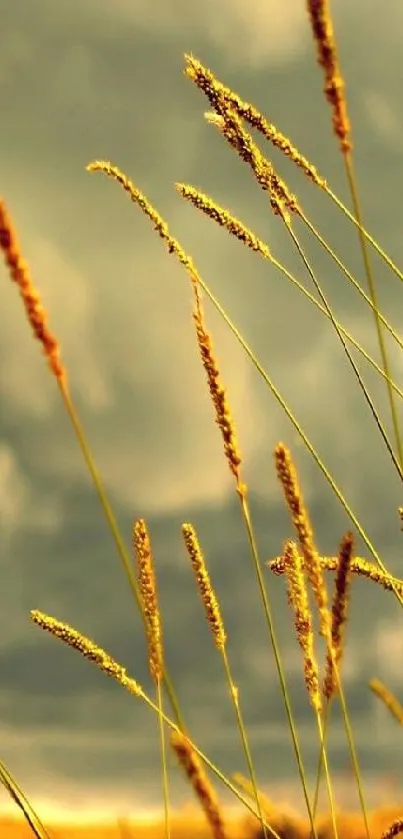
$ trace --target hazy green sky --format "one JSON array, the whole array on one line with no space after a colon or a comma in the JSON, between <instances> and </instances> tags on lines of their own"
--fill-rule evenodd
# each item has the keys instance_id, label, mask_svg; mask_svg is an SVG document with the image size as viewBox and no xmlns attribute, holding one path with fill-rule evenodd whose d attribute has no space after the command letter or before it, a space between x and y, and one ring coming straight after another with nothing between
<instances>
[{"instance_id":1,"label":"hazy green sky","mask_svg":"<svg viewBox=\"0 0 403 839\"><path fill-rule=\"evenodd\" d=\"M144 1L140 0L0 1L0 190L17 225L20 242L60 343L78 410L128 544L132 519L145 516L151 530L164 615L168 658L188 725L200 745L227 773L244 767L220 661L209 636L181 540L180 523L192 520L198 531L228 624L229 646L261 782L271 793L289 796L298 782L274 666L231 474L223 456L195 340L189 279L118 184L84 170L92 159L109 159L125 171L158 209L247 340L329 468L387 566L401 576L401 537L396 511L402 500L396 475L332 326L280 273L187 205L173 187L177 180L196 185L245 221L312 292L303 266L248 171L203 117L209 103L184 75L184 53L193 53L239 94L253 103L311 159L345 203L350 204L303 0ZM161 807L157 728L152 713L28 622L29 610L36 607L68 621L107 646L138 680L150 687L140 623L76 441L40 351L34 343L16 289L1 264L0 393L1 662L0 693L1 756L38 807L102 807L110 812ZM366 225L398 264L402 264L403 5L397 0L383 4L368 0L332 0L354 134L356 166ZM237 426L262 560L277 555L292 532L273 467L272 448L282 438L295 454L322 553L334 554L349 522L279 406L215 310L206 302L206 314ZM400 755L394 727L369 694L365 683L373 674L400 688L403 637L400 608L393 598L359 582L354 587L345 680L368 790L380 774L399 771ZM304 210L365 287L355 233L331 203L275 152L261 145L298 195ZM374 355L378 352L371 311L299 223L295 227L341 323ZM282 580L267 578L308 769L315 766L314 722L304 694L299 653L293 635ZM374 256L381 306L399 332L399 283ZM358 356L363 376L390 432L384 386ZM341 726L336 720L332 745L335 771L342 772L349 763ZM172 760L174 801L185 800L188 793ZM395 378L401 386L400 357L391 343Z\"/></svg>"}]
</instances>

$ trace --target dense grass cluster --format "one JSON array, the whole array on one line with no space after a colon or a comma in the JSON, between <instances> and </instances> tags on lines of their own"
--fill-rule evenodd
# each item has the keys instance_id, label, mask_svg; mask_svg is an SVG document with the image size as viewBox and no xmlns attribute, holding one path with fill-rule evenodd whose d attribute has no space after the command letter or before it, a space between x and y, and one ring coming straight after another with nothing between
<instances>
[{"instance_id":1,"label":"dense grass cluster","mask_svg":"<svg viewBox=\"0 0 403 839\"><path fill-rule=\"evenodd\" d=\"M232 828L212 783L215 776L242 802L248 812L243 829L249 836L282 839L367 837L373 839L389 839L403 830L403 814L389 809L369 814L343 685L342 666L351 579L354 574L366 577L403 601L403 582L390 575L343 495L271 379L198 272L193 261L140 189L112 162L96 160L88 165L88 172L100 172L121 185L133 203L148 217L167 249L186 268L193 293L195 335L227 464L233 477L276 664L306 807L305 819L284 815L260 792L238 692L227 650L227 633L196 529L190 522L182 525L182 536L215 645L221 657L250 777L226 777L198 746L187 729L165 661L156 571L149 531L143 518L133 523L133 559L123 541L74 405L58 341L49 329L45 313L22 252L5 202L0 200L0 245L12 280L16 283L35 337L40 341L86 462L144 624L150 672L156 689L154 698L105 651L78 630L36 610L31 611L32 622L75 649L153 710L157 718L161 752L161 779L165 811L165 837L173 836L167 749L172 747L205 815L213 839L230 839ZM207 99L210 110L205 116L249 169L252 176L268 196L270 207L286 230L315 287L319 299L314 298L274 256L267 245L228 210L190 184L175 184L182 197L283 273L329 319L338 336L399 476L403 478L403 455L395 399L403 394L391 377L384 337L385 328L402 348L402 342L379 310L369 256L372 247L401 280L403 275L362 224L353 160L353 143L342 74L339 66L329 6L327 0L306 0L318 60L324 75L324 92L331 109L334 131L345 166L354 211L350 212L328 185L325 178L255 106L242 100L192 55L185 55L185 74ZM351 520L351 530L341 535L337 555L324 557L319 553L292 451L280 441L275 448L273 463L296 536L284 542L281 555L263 565L258 554L247 486L243 478L243 460L229 401L203 309L203 294L213 303L300 435ZM368 285L368 295L313 226L300 202L255 142L248 128L256 129L264 139L282 151L355 225ZM291 617L300 647L306 687L317 726L318 742L317 782L313 792L308 789L306 774L276 635L266 579L269 573L285 575ZM373 311L382 362L379 366L336 319L295 230L295 219L306 226L339 266ZM339 701L362 812L352 821L338 811L327 756L327 741L331 706ZM385 381L395 439L392 446L348 345L363 356ZM0 762L0 778L21 810L37 839L51 839L48 832L5 765ZM402 725L403 709L398 701L376 677L369 685ZM325 820L317 814L318 796L323 774L330 810ZM355 534L360 534L371 558L355 556ZM334 593L330 602L324 577L331 571L334 576ZM319 667L318 644L326 649L324 671Z\"/></svg>"}]
</instances>

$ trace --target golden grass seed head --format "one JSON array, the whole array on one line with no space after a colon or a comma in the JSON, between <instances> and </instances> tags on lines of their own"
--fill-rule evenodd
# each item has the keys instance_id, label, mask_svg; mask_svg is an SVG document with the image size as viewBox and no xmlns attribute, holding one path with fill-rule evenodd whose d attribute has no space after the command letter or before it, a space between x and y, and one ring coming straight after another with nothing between
<instances>
[{"instance_id":1,"label":"golden grass seed head","mask_svg":"<svg viewBox=\"0 0 403 839\"><path fill-rule=\"evenodd\" d=\"M45 614L38 610L32 610L30 614L31 619L39 626L81 653L84 657L93 662L104 672L115 679L132 693L138 696L143 694L141 687L135 680L128 677L125 668L119 664L105 651L84 635L67 624Z\"/></svg>"},{"instance_id":2,"label":"golden grass seed head","mask_svg":"<svg viewBox=\"0 0 403 839\"><path fill-rule=\"evenodd\" d=\"M333 114L333 126L335 134L339 139L342 152L347 153L352 149L351 128L347 113L347 109L345 93L345 86L340 72L332 23L329 4L329 0L307 0L308 12L310 17L313 34L316 42L318 62L322 66L325 76L325 94L332 108Z\"/></svg>"},{"instance_id":3,"label":"golden grass seed head","mask_svg":"<svg viewBox=\"0 0 403 839\"><path fill-rule=\"evenodd\" d=\"M163 657L161 625L157 594L156 578L149 534L144 519L140 519L135 522L133 529L133 547L137 561L139 586L145 613L148 644L149 665L152 676L156 683L163 678Z\"/></svg>"},{"instance_id":4,"label":"golden grass seed head","mask_svg":"<svg viewBox=\"0 0 403 839\"><path fill-rule=\"evenodd\" d=\"M275 447L275 461L277 474L282 485L288 507L291 514L293 523L299 538L299 542L304 558L304 567L309 578L319 611L320 621L320 633L330 639L330 618L327 603L327 593L317 550L314 543L313 532L309 517L303 499L299 484L296 470L289 450L282 442Z\"/></svg>"},{"instance_id":5,"label":"golden grass seed head","mask_svg":"<svg viewBox=\"0 0 403 839\"><path fill-rule=\"evenodd\" d=\"M321 188L326 188L326 180L319 175L315 167L294 147L289 139L277 130L275 126L266 120L254 106L243 100L232 90L217 80L213 73L192 56L185 55L187 65L185 71L185 75L192 79L200 90L205 93L211 105L222 116L222 100L247 122L278 148L298 166L302 169L309 178Z\"/></svg>"},{"instance_id":6,"label":"golden grass seed head","mask_svg":"<svg viewBox=\"0 0 403 839\"><path fill-rule=\"evenodd\" d=\"M212 586L210 578L194 527L188 523L182 524L182 532L186 548L192 564L200 594L205 608L207 619L215 639L215 643L219 649L223 649L226 642L226 635L218 601Z\"/></svg>"},{"instance_id":7,"label":"golden grass seed head","mask_svg":"<svg viewBox=\"0 0 403 839\"><path fill-rule=\"evenodd\" d=\"M0 248L3 252L6 263L10 271L11 277L18 287L30 325L36 338L42 345L44 354L48 361L51 370L62 387L67 388L67 373L60 357L60 346L57 340L47 325L47 316L37 291L34 286L27 263L22 255L13 224L4 201L0 197Z\"/></svg>"},{"instance_id":8,"label":"golden grass seed head","mask_svg":"<svg viewBox=\"0 0 403 839\"><path fill-rule=\"evenodd\" d=\"M178 732L174 732L171 736L171 744L200 803L210 825L214 839L227 839L227 832L225 827L224 816L217 795L197 754L185 734Z\"/></svg>"},{"instance_id":9,"label":"golden grass seed head","mask_svg":"<svg viewBox=\"0 0 403 839\"><path fill-rule=\"evenodd\" d=\"M297 639L302 651L303 657L305 682L310 700L316 712L320 714L322 707L319 685L319 679L318 666L314 650L314 635L310 610L304 575L302 560L296 545L289 539L284 546L284 563L287 580L287 592L288 600L294 614L294 621Z\"/></svg>"},{"instance_id":10,"label":"golden grass seed head","mask_svg":"<svg viewBox=\"0 0 403 839\"><path fill-rule=\"evenodd\" d=\"M169 253L175 253L181 263L192 273L197 276L196 270L191 259L185 252L178 241L174 237L170 235L168 225L146 197L119 168L108 161L97 160L87 165L86 169L90 172L100 171L121 184L130 197L132 201L138 205L153 224L154 228L166 245Z\"/></svg>"},{"instance_id":11,"label":"golden grass seed head","mask_svg":"<svg viewBox=\"0 0 403 839\"><path fill-rule=\"evenodd\" d=\"M221 383L220 373L213 349L211 338L205 327L202 305L196 282L192 282L195 294L195 305L193 316L196 328L197 339L202 361L206 374L211 397L215 410L217 424L220 428L224 444L224 450L229 466L239 485L241 484L240 473L241 458L234 425L226 392Z\"/></svg>"},{"instance_id":12,"label":"golden grass seed head","mask_svg":"<svg viewBox=\"0 0 403 839\"><path fill-rule=\"evenodd\" d=\"M350 568L351 574L357 575L368 579L381 586L388 591L396 591L403 597L403 581L399 579L386 574L373 563L362 557L356 557L351 560ZM339 557L327 557L319 557L319 559L322 570L333 571L337 571L339 562ZM284 574L284 558L280 556L266 562L268 566L273 573L279 576Z\"/></svg>"},{"instance_id":13,"label":"golden grass seed head","mask_svg":"<svg viewBox=\"0 0 403 839\"><path fill-rule=\"evenodd\" d=\"M343 648L343 631L346 625L350 584L351 580L351 564L354 545L353 533L349 532L343 538L340 547L338 559L338 563L332 607L332 619L331 632L333 651L335 661L337 665L341 660ZM337 684L332 657L328 650L323 690L324 695L328 700L337 690Z\"/></svg>"},{"instance_id":14,"label":"golden grass seed head","mask_svg":"<svg viewBox=\"0 0 403 839\"><path fill-rule=\"evenodd\" d=\"M274 171L272 164L263 156L249 133L244 130L240 119L234 110L223 107L224 116L206 114L207 120L218 127L220 131L244 162L248 164L254 173L255 177L262 189L269 193L271 206L275 214L280 215L286 224L290 225L290 215L289 210L293 212L299 212L298 204L294 195L290 192L285 184Z\"/></svg>"},{"instance_id":15,"label":"golden grass seed head","mask_svg":"<svg viewBox=\"0 0 403 839\"><path fill-rule=\"evenodd\" d=\"M190 185L178 183L175 186L185 199L191 202L196 208L201 210L221 226L226 228L230 234L232 234L248 247L255 251L260 252L265 258L270 259L270 252L267 246L251 231L239 220L219 205L210 197Z\"/></svg>"}]
</instances>

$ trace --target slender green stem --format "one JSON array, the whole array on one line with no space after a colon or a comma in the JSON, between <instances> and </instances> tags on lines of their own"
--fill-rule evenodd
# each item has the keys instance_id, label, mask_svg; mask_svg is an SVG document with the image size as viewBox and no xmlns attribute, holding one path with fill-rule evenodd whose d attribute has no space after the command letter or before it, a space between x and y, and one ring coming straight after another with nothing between
<instances>
[{"instance_id":1,"label":"slender green stem","mask_svg":"<svg viewBox=\"0 0 403 839\"><path fill-rule=\"evenodd\" d=\"M69 392L58 382L63 401L73 426L79 444L107 521L120 558L122 562L129 584L143 620L144 626L146 625L141 595L130 557L120 534L116 519L106 493L105 489L86 440L84 432ZM164 682L176 720L180 729L184 731L184 724L179 705L169 673L164 664Z\"/></svg>"},{"instance_id":2,"label":"slender green stem","mask_svg":"<svg viewBox=\"0 0 403 839\"><path fill-rule=\"evenodd\" d=\"M260 565L255 537L245 492L238 491L242 513L250 545L254 568L258 584L270 637L277 670L279 678L291 735L306 806L314 839L317 839L317 834L308 793L306 775L297 733L293 716L277 639L275 631L270 599L265 587L262 571Z\"/></svg>"},{"instance_id":3,"label":"slender green stem","mask_svg":"<svg viewBox=\"0 0 403 839\"><path fill-rule=\"evenodd\" d=\"M157 693L158 715L159 732L160 736L161 753L163 780L164 817L165 821L165 835L166 839L170 839L171 834L170 825L169 798L169 789L167 765L165 735L164 726L164 722L162 714L163 710L163 703L162 680L158 677L157 684Z\"/></svg>"},{"instance_id":4,"label":"slender green stem","mask_svg":"<svg viewBox=\"0 0 403 839\"><path fill-rule=\"evenodd\" d=\"M314 226L300 209L300 216L304 223L308 228L312 234L331 257L350 282L372 310L375 316L385 327L397 343L402 350L403 348L403 341L393 328L374 302L365 292L351 273ZM385 380L388 381L389 374L385 374Z\"/></svg>"},{"instance_id":5,"label":"slender green stem","mask_svg":"<svg viewBox=\"0 0 403 839\"><path fill-rule=\"evenodd\" d=\"M365 238L370 244L399 280L403 282L403 273L367 230L362 225L352 213L348 209L328 185L324 188L326 192L331 199L360 231Z\"/></svg>"},{"instance_id":6,"label":"slender green stem","mask_svg":"<svg viewBox=\"0 0 403 839\"><path fill-rule=\"evenodd\" d=\"M372 302L381 356L384 370L390 381L389 362L379 316L379 309L377 301L377 294L365 238L362 231L361 213L354 169L353 160L351 153L347 153L343 155L355 215L357 219L359 239ZM387 381L387 388L392 419L400 464L403 468L403 453L402 444L394 397L389 381Z\"/></svg>"},{"instance_id":7,"label":"slender green stem","mask_svg":"<svg viewBox=\"0 0 403 839\"><path fill-rule=\"evenodd\" d=\"M330 701L328 701L325 706L323 716L323 741L320 745L320 748L318 761L317 772L313 805L314 818L316 815L319 798L320 783L324 752L327 736L328 726L330 715Z\"/></svg>"},{"instance_id":8,"label":"slender green stem","mask_svg":"<svg viewBox=\"0 0 403 839\"><path fill-rule=\"evenodd\" d=\"M321 753L323 761L330 809L334 838L334 839L338 839L338 834L336 816L333 793L331 783L326 748L324 732L320 713L316 714L318 730ZM313 820L315 817L315 810L312 806Z\"/></svg>"},{"instance_id":9,"label":"slender green stem","mask_svg":"<svg viewBox=\"0 0 403 839\"><path fill-rule=\"evenodd\" d=\"M358 368L349 350L342 334L335 320L331 309L309 262L301 245L290 224L287 228L302 259L311 277L317 291L330 316L333 325L341 342L346 355L352 367L376 423L400 478L403 482L403 470L393 450L385 429L380 419L375 407L372 399L365 385ZM386 375L389 376L389 371L386 369Z\"/></svg>"},{"instance_id":10,"label":"slender green stem","mask_svg":"<svg viewBox=\"0 0 403 839\"><path fill-rule=\"evenodd\" d=\"M2 760L0 760L0 780L3 785L22 812L25 819L31 828L37 839L52 839L32 806L29 802L22 790L9 771Z\"/></svg>"},{"instance_id":11,"label":"slender green stem","mask_svg":"<svg viewBox=\"0 0 403 839\"><path fill-rule=\"evenodd\" d=\"M234 682L225 645L221 649L222 656L228 684L232 701L234 706L237 719L238 728L240 733L242 744L248 767L252 785L253 792L260 821L262 826L265 839L269 839L264 821L263 813L259 796L257 781L243 717L239 701L238 690ZM274 835L275 839L280 839L272 829L270 834Z\"/></svg>"}]
</instances>

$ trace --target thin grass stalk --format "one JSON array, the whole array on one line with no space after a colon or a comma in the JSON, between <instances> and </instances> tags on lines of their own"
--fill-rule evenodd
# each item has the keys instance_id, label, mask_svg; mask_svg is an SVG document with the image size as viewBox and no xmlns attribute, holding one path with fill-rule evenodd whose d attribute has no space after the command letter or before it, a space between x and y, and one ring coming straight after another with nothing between
<instances>
[{"instance_id":1,"label":"thin grass stalk","mask_svg":"<svg viewBox=\"0 0 403 839\"><path fill-rule=\"evenodd\" d=\"M238 728L252 784L256 804L265 839L269 839L264 822L258 791L257 780L242 712L239 700L239 692L233 678L226 647L227 636L219 603L212 585L205 559L200 547L196 532L191 524L185 522L182 526L182 532L187 551L193 568L197 584L205 610L206 617L214 639L215 644L221 656L223 663L231 700L234 706ZM276 834L275 839L279 839Z\"/></svg>"},{"instance_id":2,"label":"thin grass stalk","mask_svg":"<svg viewBox=\"0 0 403 839\"><path fill-rule=\"evenodd\" d=\"M50 835L32 806L26 797L24 793L7 768L2 760L0 760L0 778L1 782L21 811L25 820L32 830L37 839L51 839Z\"/></svg>"},{"instance_id":3,"label":"thin grass stalk","mask_svg":"<svg viewBox=\"0 0 403 839\"><path fill-rule=\"evenodd\" d=\"M390 380L389 362L378 312L377 293L368 252L366 240L362 232L361 210L357 186L357 182L352 154L351 129L347 114L347 105L343 81L338 59L329 0L307 0L308 11L310 15L313 33L316 42L318 53L318 61L322 65L325 76L325 92L333 110L333 124L335 133L338 137L353 205L354 213L358 223L358 233L361 251L370 294L374 307L375 322L383 367ZM393 391L387 381L387 389L400 466L403 470L403 450Z\"/></svg>"},{"instance_id":4,"label":"thin grass stalk","mask_svg":"<svg viewBox=\"0 0 403 839\"><path fill-rule=\"evenodd\" d=\"M164 809L165 835L167 839L171 839L171 829L169 803L169 790L168 769L166 749L165 735L163 715L163 689L162 691L163 681L162 676L158 677L156 686L157 692L158 722L160 745L161 752L162 774Z\"/></svg>"},{"instance_id":5,"label":"thin grass stalk","mask_svg":"<svg viewBox=\"0 0 403 839\"><path fill-rule=\"evenodd\" d=\"M102 508L113 538L131 589L142 618L145 630L147 628L147 624L138 583L134 574L129 555L119 531L117 521L107 496L105 488L88 445L83 429L70 395L64 388L60 388L63 401L71 421L84 458L91 476ZM180 728L184 730L185 725L178 701L170 675L164 662L164 682L173 712Z\"/></svg>"},{"instance_id":6,"label":"thin grass stalk","mask_svg":"<svg viewBox=\"0 0 403 839\"><path fill-rule=\"evenodd\" d=\"M148 644L148 663L151 676L155 684L157 701L159 710L158 723L161 753L165 828L166 839L170 839L169 792L164 729L162 714L163 710L163 703L162 686L164 667L164 655L162 625L157 593L157 585L155 569L149 533L144 519L140 519L135 522L133 529L133 548L137 563L138 575L138 581L146 622L146 632Z\"/></svg>"},{"instance_id":7,"label":"thin grass stalk","mask_svg":"<svg viewBox=\"0 0 403 839\"><path fill-rule=\"evenodd\" d=\"M357 291L372 311L379 319L383 325L391 335L401 349L403 349L403 341L380 310L375 308L374 302L366 293L342 261L333 250L308 218L299 206L299 215L301 219L313 235L330 256L344 274L350 283ZM384 372L384 378L386 382L390 380L389 372Z\"/></svg>"},{"instance_id":8,"label":"thin grass stalk","mask_svg":"<svg viewBox=\"0 0 403 839\"><path fill-rule=\"evenodd\" d=\"M30 615L31 620L38 626L77 651L87 659L93 663L103 672L115 680L133 696L140 699L158 715L159 711L157 704L148 695L137 681L127 675L126 669L104 650L87 637L64 622L58 620L38 610L31 610ZM259 818L257 811L252 807L247 798L241 795L238 789L186 734L187 739L192 749L199 758L224 785L248 810L255 818ZM165 724L176 734L182 737L184 733L180 727L163 711L162 717ZM266 827L271 830L269 822L265 821Z\"/></svg>"},{"instance_id":9,"label":"thin grass stalk","mask_svg":"<svg viewBox=\"0 0 403 839\"><path fill-rule=\"evenodd\" d=\"M347 618L348 599L351 580L351 566L354 542L352 533L347 533L343 538L339 549L337 574L335 580L332 607L332 625L331 630L332 646L337 664L339 665L342 657L343 647L343 633ZM325 675L323 681L324 715L324 745L326 741L330 716L331 701L336 692L336 687L334 675L332 658L328 652ZM313 809L315 815L318 801L324 747L321 746L318 763Z\"/></svg>"},{"instance_id":10,"label":"thin grass stalk","mask_svg":"<svg viewBox=\"0 0 403 839\"><path fill-rule=\"evenodd\" d=\"M376 410L374 403L362 378L359 370L352 356L344 338L338 326L331 309L312 268L306 256L305 252L291 226L287 225L288 230L313 282L318 293L329 314L330 318L335 329L362 391L384 442L387 448L393 463L400 478L403 482L403 470L401 464L403 461L398 459L393 450L384 426ZM389 375L387 368L385 372L388 377Z\"/></svg>"}]
</instances>

